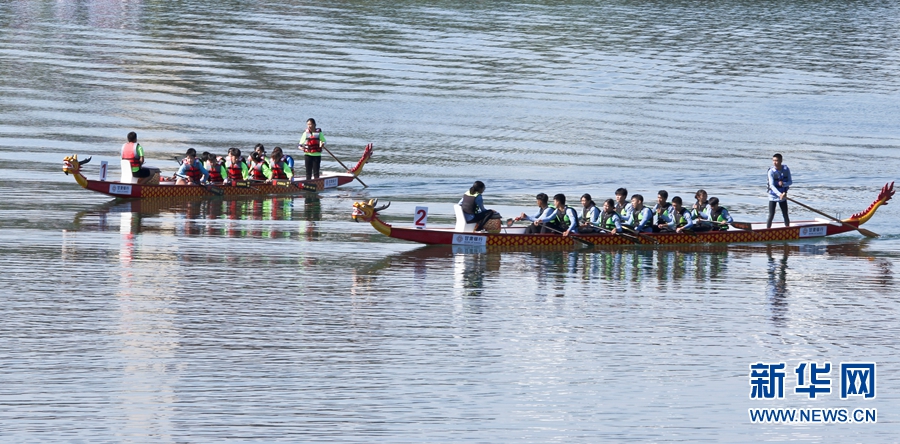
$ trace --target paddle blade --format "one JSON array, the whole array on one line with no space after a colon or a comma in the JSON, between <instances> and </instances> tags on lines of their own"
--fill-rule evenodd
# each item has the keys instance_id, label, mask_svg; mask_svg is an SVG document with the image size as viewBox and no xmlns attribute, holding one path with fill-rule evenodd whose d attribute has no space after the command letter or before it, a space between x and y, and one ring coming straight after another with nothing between
<instances>
[{"instance_id":1,"label":"paddle blade","mask_svg":"<svg viewBox=\"0 0 900 444\"><path fill-rule=\"evenodd\" d=\"M750 223L738 222L732 222L731 225L736 228L741 230L745 230L749 231L752 230L752 226Z\"/></svg>"},{"instance_id":2,"label":"paddle blade","mask_svg":"<svg viewBox=\"0 0 900 444\"><path fill-rule=\"evenodd\" d=\"M861 228L857 228L858 231L862 234L867 237L874 238L879 237L880 235L869 230Z\"/></svg>"}]
</instances>

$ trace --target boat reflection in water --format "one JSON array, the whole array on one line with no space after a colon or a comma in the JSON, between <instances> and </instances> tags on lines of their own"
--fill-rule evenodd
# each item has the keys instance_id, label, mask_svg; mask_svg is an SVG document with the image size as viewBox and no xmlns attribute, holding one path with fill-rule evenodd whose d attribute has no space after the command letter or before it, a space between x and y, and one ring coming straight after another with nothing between
<instances>
[{"instance_id":1,"label":"boat reflection in water","mask_svg":"<svg viewBox=\"0 0 900 444\"><path fill-rule=\"evenodd\" d=\"M286 238L300 240L315 240L318 236L315 222L321 221L321 210L320 199L313 193L305 197L285 196L276 196L265 198L214 198L202 200L190 199L164 199L138 200L122 202L112 201L95 208L77 213L73 221L74 231L90 230L109 231L118 228L123 234L156 233L190 237L210 236L215 237ZM303 200L303 212L294 214L294 206L297 199ZM300 221L299 231L296 224L286 222Z\"/></svg>"},{"instance_id":2,"label":"boat reflection in water","mask_svg":"<svg viewBox=\"0 0 900 444\"><path fill-rule=\"evenodd\" d=\"M805 287L796 297L805 298L822 288L830 288L835 280L853 281L857 288L872 287L875 291L894 286L890 260L868 252L870 241L856 239L838 240L805 244L720 245L614 249L601 251L567 251L500 252L468 247L428 246L389 256L356 269L356 284L369 285L380 274L413 270L415 281L428 286L429 273L436 280L452 269L455 295L480 298L487 291L551 296L584 295L609 296L694 295L702 299L710 296L759 293L766 296L773 324L783 323L787 311L791 284ZM831 269L828 261L836 257L860 259L854 270ZM504 278L504 274L518 277L515 282Z\"/></svg>"}]
</instances>

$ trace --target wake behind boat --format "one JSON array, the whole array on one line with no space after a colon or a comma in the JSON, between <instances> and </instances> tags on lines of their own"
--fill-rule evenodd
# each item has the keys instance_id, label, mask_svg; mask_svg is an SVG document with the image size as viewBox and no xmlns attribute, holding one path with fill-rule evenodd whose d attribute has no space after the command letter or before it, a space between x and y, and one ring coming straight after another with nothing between
<instances>
[{"instance_id":1,"label":"wake behind boat","mask_svg":"<svg viewBox=\"0 0 900 444\"><path fill-rule=\"evenodd\" d=\"M364 166L372 155L373 147L371 143L365 146L363 155L355 166L344 173L326 173L317 179L305 180L280 180L265 182L248 180L225 184L220 183L176 185L174 181L155 181L158 183L137 183L118 181L89 180L83 175L81 167L89 162L91 158L79 161L76 155L64 158L63 172L73 175L77 183L83 188L118 198L159 198L182 197L292 195L306 192L315 192L351 183L362 171Z\"/></svg>"},{"instance_id":2,"label":"wake behind boat","mask_svg":"<svg viewBox=\"0 0 900 444\"><path fill-rule=\"evenodd\" d=\"M428 244L478 246L502 248L531 248L538 249L560 247L606 245L666 245L743 243L777 241L789 241L830 236L857 230L866 231L858 228L870 219L881 205L886 205L894 193L893 182L883 186L875 201L866 209L842 220L818 219L792 222L790 227L766 228L765 222L747 224L742 229L688 233L663 232L657 233L622 234L616 235L604 233L576 234L565 236L550 233L538 234L525 234L525 227L505 227L495 228L489 232L474 232L475 224L466 224L458 205L456 209L457 223L455 227L424 229L395 227L379 219L379 212L387 208L389 204L377 208L377 200L354 203L352 218L357 221L369 222L380 233L393 238Z\"/></svg>"}]
</instances>

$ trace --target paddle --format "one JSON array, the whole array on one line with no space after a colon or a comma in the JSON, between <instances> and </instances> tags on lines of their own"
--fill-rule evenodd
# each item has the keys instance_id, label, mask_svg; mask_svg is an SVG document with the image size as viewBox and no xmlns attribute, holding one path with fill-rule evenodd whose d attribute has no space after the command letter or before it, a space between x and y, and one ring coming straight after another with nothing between
<instances>
[{"instance_id":1,"label":"paddle","mask_svg":"<svg viewBox=\"0 0 900 444\"><path fill-rule=\"evenodd\" d=\"M637 231L630 227L623 225L622 228L627 231L641 238L649 240L657 244L661 243L656 239L650 236L641 233Z\"/></svg>"},{"instance_id":2,"label":"paddle","mask_svg":"<svg viewBox=\"0 0 900 444\"><path fill-rule=\"evenodd\" d=\"M344 168L348 171L350 171L350 169L348 168L335 156L323 145L321 145L321 149L322 148ZM354 175L354 178L361 183L364 187L368 187L358 176Z\"/></svg>"},{"instance_id":3,"label":"paddle","mask_svg":"<svg viewBox=\"0 0 900 444\"><path fill-rule=\"evenodd\" d=\"M705 222L709 222L720 225L730 225L738 229L748 231L752 231L752 226L750 223L740 222L733 222L731 223L715 221L708 221L704 220Z\"/></svg>"},{"instance_id":4,"label":"paddle","mask_svg":"<svg viewBox=\"0 0 900 444\"><path fill-rule=\"evenodd\" d=\"M595 228L602 232L607 234L611 234L621 236L626 239L627 239L633 243L640 244L641 244L640 240L637 238L633 236L623 233L613 233L612 230L608 230L595 225L591 225Z\"/></svg>"},{"instance_id":5,"label":"paddle","mask_svg":"<svg viewBox=\"0 0 900 444\"><path fill-rule=\"evenodd\" d=\"M869 230L854 226L834 217L823 212L815 209L796 200L789 197L785 196L786 199L803 207L811 211L826 217L832 220L840 223L846 226L858 231L865 236L870 238L879 237L879 234L873 232Z\"/></svg>"},{"instance_id":6,"label":"paddle","mask_svg":"<svg viewBox=\"0 0 900 444\"><path fill-rule=\"evenodd\" d=\"M204 184L196 182L191 178L187 176L181 175L176 173L175 176L180 177L187 180L191 182L191 185L195 185L204 187L206 191L214 195L219 196L224 195L224 190L211 184Z\"/></svg>"},{"instance_id":7,"label":"paddle","mask_svg":"<svg viewBox=\"0 0 900 444\"><path fill-rule=\"evenodd\" d=\"M592 247L596 245L595 244L591 242L581 238L571 233L567 236ZM565 232L560 231L548 226L544 225L543 225L545 228L549 230L562 235Z\"/></svg>"}]
</instances>

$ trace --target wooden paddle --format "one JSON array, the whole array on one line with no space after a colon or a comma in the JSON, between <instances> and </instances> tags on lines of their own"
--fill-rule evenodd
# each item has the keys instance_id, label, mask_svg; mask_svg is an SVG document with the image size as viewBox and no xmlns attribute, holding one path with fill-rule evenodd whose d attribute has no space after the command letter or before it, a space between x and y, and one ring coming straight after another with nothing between
<instances>
[{"instance_id":1,"label":"wooden paddle","mask_svg":"<svg viewBox=\"0 0 900 444\"><path fill-rule=\"evenodd\" d=\"M623 225L622 228L627 231L641 238L649 240L654 243L659 244L660 242L656 239L650 236L645 235L637 231L630 227Z\"/></svg>"},{"instance_id":2,"label":"wooden paddle","mask_svg":"<svg viewBox=\"0 0 900 444\"><path fill-rule=\"evenodd\" d=\"M204 187L206 191L216 196L220 196L224 195L224 190L211 184L205 184L199 183L194 181L189 177L182 175L176 173L175 176L183 178L191 182L190 184Z\"/></svg>"},{"instance_id":3,"label":"wooden paddle","mask_svg":"<svg viewBox=\"0 0 900 444\"><path fill-rule=\"evenodd\" d=\"M595 244L580 237L571 233L567 236L592 247L596 245ZM549 230L562 235L565 232L560 231L548 226L544 225L543 226Z\"/></svg>"},{"instance_id":4,"label":"wooden paddle","mask_svg":"<svg viewBox=\"0 0 900 444\"><path fill-rule=\"evenodd\" d=\"M620 236L632 242L632 243L641 244L640 240L633 236L623 233L617 233L614 235ZM612 231L593 224L590 225L603 233L608 234L613 234Z\"/></svg>"},{"instance_id":5,"label":"wooden paddle","mask_svg":"<svg viewBox=\"0 0 900 444\"><path fill-rule=\"evenodd\" d=\"M730 223L715 221L710 221L704 220L704 222L709 222L720 225L730 225L738 229L748 231L752 231L752 226L750 223L740 222L734 222Z\"/></svg>"},{"instance_id":6,"label":"wooden paddle","mask_svg":"<svg viewBox=\"0 0 900 444\"><path fill-rule=\"evenodd\" d=\"M335 156L323 145L321 145L321 149L322 148L344 168L348 171L350 171L350 169L348 168ZM357 175L354 175L354 178L361 183L365 188L369 187L360 179L359 179Z\"/></svg>"},{"instance_id":7,"label":"wooden paddle","mask_svg":"<svg viewBox=\"0 0 900 444\"><path fill-rule=\"evenodd\" d=\"M827 214L821 211L815 209L796 200L789 197L785 196L786 199L803 207L811 211L821 215L839 223L846 226L858 231L865 236L872 238L879 237L879 234L873 232L869 230L854 226L843 221L833 216Z\"/></svg>"}]
</instances>

